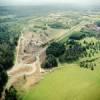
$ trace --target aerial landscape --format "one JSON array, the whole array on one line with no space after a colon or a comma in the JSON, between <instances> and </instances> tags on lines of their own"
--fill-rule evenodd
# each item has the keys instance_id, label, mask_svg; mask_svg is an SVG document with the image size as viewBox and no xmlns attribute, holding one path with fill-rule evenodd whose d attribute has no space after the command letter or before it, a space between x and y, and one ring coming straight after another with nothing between
<instances>
[{"instance_id":1,"label":"aerial landscape","mask_svg":"<svg viewBox=\"0 0 100 100\"><path fill-rule=\"evenodd\" d=\"M100 1L98 0L36 0L38 1L30 0L0 0L0 100L100 100Z\"/></svg>"}]
</instances>

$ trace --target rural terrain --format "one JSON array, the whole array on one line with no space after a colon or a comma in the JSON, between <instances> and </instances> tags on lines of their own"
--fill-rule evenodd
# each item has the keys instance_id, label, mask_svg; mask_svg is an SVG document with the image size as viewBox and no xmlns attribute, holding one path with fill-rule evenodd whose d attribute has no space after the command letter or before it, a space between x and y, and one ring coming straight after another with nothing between
<instances>
[{"instance_id":1,"label":"rural terrain","mask_svg":"<svg viewBox=\"0 0 100 100\"><path fill-rule=\"evenodd\" d=\"M2 11L0 17L0 51L1 49L0 56L0 66L3 66L3 69L7 71L8 78L4 88L9 89L4 93L6 96L2 96L1 99L11 95L12 91L16 91L17 95L21 100L100 100L100 13L99 8L94 10L72 10L74 9L69 10L61 9L58 12L57 8L52 11L52 10L48 8L47 11L41 9L40 14L37 9L37 12L32 11L32 7L27 9L31 9L29 13L26 9L26 13L18 13L16 9L16 13L11 13L15 11L10 11L8 10L12 8L6 9L2 7ZM9 15L6 15L6 10L9 11ZM15 88L9 93L11 87ZM2 88L0 91L4 91ZM9 100L11 99L6 99Z\"/></svg>"}]
</instances>

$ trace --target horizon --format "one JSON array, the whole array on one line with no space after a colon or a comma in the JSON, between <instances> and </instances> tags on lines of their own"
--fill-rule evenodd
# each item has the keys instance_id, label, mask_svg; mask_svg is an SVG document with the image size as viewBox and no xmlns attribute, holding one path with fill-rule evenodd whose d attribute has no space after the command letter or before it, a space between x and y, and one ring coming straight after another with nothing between
<instances>
[{"instance_id":1,"label":"horizon","mask_svg":"<svg viewBox=\"0 0 100 100\"><path fill-rule=\"evenodd\" d=\"M29 0L20 0L22 1L18 0L0 0L0 6L32 6L45 5L57 5L55 4L63 5L61 4L69 5L67 4L71 5L75 5L78 6L76 5L83 6L85 6L83 7L88 6L99 5L100 3L100 1L96 0L58 0L60 1L56 0L35 0L37 1Z\"/></svg>"}]
</instances>

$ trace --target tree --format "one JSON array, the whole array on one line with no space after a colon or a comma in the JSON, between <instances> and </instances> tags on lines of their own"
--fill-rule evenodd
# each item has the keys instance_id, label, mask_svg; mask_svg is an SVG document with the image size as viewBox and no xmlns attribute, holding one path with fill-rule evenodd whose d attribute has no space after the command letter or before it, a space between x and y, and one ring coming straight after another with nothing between
<instances>
[{"instance_id":1,"label":"tree","mask_svg":"<svg viewBox=\"0 0 100 100\"><path fill-rule=\"evenodd\" d=\"M66 62L70 62L75 61L79 59L79 56L80 58L85 51L86 53L86 49L80 44L76 43L76 44L72 46L72 47L67 49L65 53L65 60Z\"/></svg>"},{"instance_id":2,"label":"tree","mask_svg":"<svg viewBox=\"0 0 100 100\"><path fill-rule=\"evenodd\" d=\"M5 85L6 85L7 81L8 81L8 77L6 72L3 68L1 64L0 66L0 97L1 95L3 90Z\"/></svg>"},{"instance_id":3,"label":"tree","mask_svg":"<svg viewBox=\"0 0 100 100\"><path fill-rule=\"evenodd\" d=\"M15 48L17 44L20 34L20 26L16 24L17 25L12 26L11 24L11 26L7 24L3 24L1 25L0 26L0 63L3 67L5 70L6 70L12 67L14 63L14 56Z\"/></svg>"},{"instance_id":4,"label":"tree","mask_svg":"<svg viewBox=\"0 0 100 100\"><path fill-rule=\"evenodd\" d=\"M100 27L100 20L96 22L96 24L99 28Z\"/></svg>"},{"instance_id":5,"label":"tree","mask_svg":"<svg viewBox=\"0 0 100 100\"><path fill-rule=\"evenodd\" d=\"M5 100L18 100L19 98L17 91L12 85L10 88L5 90Z\"/></svg>"},{"instance_id":6,"label":"tree","mask_svg":"<svg viewBox=\"0 0 100 100\"><path fill-rule=\"evenodd\" d=\"M51 54L47 56L46 59L46 60L43 65L43 68L51 68L59 66L58 65L56 58L52 55Z\"/></svg>"},{"instance_id":7,"label":"tree","mask_svg":"<svg viewBox=\"0 0 100 100\"><path fill-rule=\"evenodd\" d=\"M50 44L46 50L46 54L48 55L51 54L55 56L55 57L59 57L60 55L64 54L65 50L65 48L64 44L59 43L55 42L54 42Z\"/></svg>"},{"instance_id":8,"label":"tree","mask_svg":"<svg viewBox=\"0 0 100 100\"><path fill-rule=\"evenodd\" d=\"M92 72L94 69L94 67L92 65L91 68Z\"/></svg>"},{"instance_id":9,"label":"tree","mask_svg":"<svg viewBox=\"0 0 100 100\"><path fill-rule=\"evenodd\" d=\"M2 43L4 44L0 44L0 64L2 65L5 70L6 70L12 67L13 66L14 56L14 51L10 45L6 43Z\"/></svg>"}]
</instances>

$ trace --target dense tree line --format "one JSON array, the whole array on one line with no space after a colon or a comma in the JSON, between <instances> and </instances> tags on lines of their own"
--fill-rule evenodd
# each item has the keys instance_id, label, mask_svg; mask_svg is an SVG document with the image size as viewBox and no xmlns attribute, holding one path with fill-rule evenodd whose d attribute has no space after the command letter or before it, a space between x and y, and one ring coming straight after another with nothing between
<instances>
[{"instance_id":1,"label":"dense tree line","mask_svg":"<svg viewBox=\"0 0 100 100\"><path fill-rule=\"evenodd\" d=\"M48 67L46 68L50 67L48 68L54 67L53 64L54 66L54 62L53 61L57 62L55 61L57 57L58 59L59 57L59 61L62 63L65 62L69 62L67 63L72 62L78 60L82 55L86 53L86 47L84 47L79 43L76 41L72 39L69 39L69 42L68 40L66 44L68 46L64 46L66 45L59 43L56 43L54 42L50 44L46 50L46 54L47 56L44 66L45 68Z\"/></svg>"},{"instance_id":2,"label":"dense tree line","mask_svg":"<svg viewBox=\"0 0 100 100\"><path fill-rule=\"evenodd\" d=\"M8 80L8 77L6 72L3 68L1 64L0 67L0 97L1 97L3 90Z\"/></svg>"},{"instance_id":3,"label":"dense tree line","mask_svg":"<svg viewBox=\"0 0 100 100\"><path fill-rule=\"evenodd\" d=\"M59 60L61 63L66 62L72 62L78 60L82 55L82 53L83 55L85 51L86 53L86 48L82 46L82 45L77 42L73 40L71 42L71 40L67 42L69 43L66 43L67 47L65 47L65 45L60 43L56 43L54 42L49 45L46 51L46 54L47 56L44 66L45 69L46 67L49 68L53 67L58 64L55 63L57 63L56 58L59 58Z\"/></svg>"},{"instance_id":4,"label":"dense tree line","mask_svg":"<svg viewBox=\"0 0 100 100\"><path fill-rule=\"evenodd\" d=\"M0 63L3 67L3 68L7 70L8 69L12 67L13 66L14 58L15 47L16 47L18 39L20 33L19 29L17 32L15 28L15 30L10 28L14 26L10 26L7 24L3 24L5 25L1 24L0 27Z\"/></svg>"},{"instance_id":5,"label":"dense tree line","mask_svg":"<svg viewBox=\"0 0 100 100\"><path fill-rule=\"evenodd\" d=\"M6 70L7 70L13 66L14 62L14 56L15 48L17 44L18 39L20 34L20 32L19 27L17 30L16 25L14 26L6 24L0 24L0 95L1 97L3 90L4 92L4 88L8 80L8 76L6 72ZM10 99L5 99L8 100L12 100ZM11 99L14 100L16 99Z\"/></svg>"}]
</instances>

